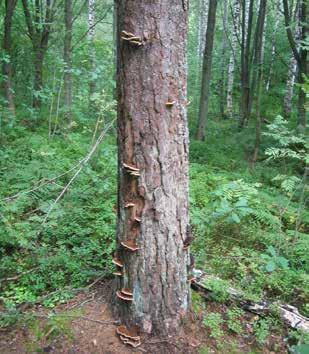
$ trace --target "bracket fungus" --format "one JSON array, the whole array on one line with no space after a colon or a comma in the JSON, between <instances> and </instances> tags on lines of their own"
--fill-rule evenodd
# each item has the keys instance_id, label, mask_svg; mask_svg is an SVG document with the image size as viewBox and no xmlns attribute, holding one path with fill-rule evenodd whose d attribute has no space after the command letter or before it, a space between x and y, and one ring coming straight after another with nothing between
<instances>
[{"instance_id":1,"label":"bracket fungus","mask_svg":"<svg viewBox=\"0 0 309 354\"><path fill-rule=\"evenodd\" d=\"M121 244L123 247L133 252L134 252L140 249L136 243L132 240L127 240L129 241L122 241Z\"/></svg>"},{"instance_id":2,"label":"bracket fungus","mask_svg":"<svg viewBox=\"0 0 309 354\"><path fill-rule=\"evenodd\" d=\"M117 291L116 293L117 297L121 299L121 300L128 301L133 301L133 296L131 295L132 296L123 293L122 291Z\"/></svg>"},{"instance_id":3,"label":"bracket fungus","mask_svg":"<svg viewBox=\"0 0 309 354\"><path fill-rule=\"evenodd\" d=\"M141 221L141 219L139 217L135 217L134 220L135 222L140 223Z\"/></svg>"},{"instance_id":4,"label":"bracket fungus","mask_svg":"<svg viewBox=\"0 0 309 354\"><path fill-rule=\"evenodd\" d=\"M128 208L136 206L135 205L135 204L131 202L129 202L125 204L124 208Z\"/></svg>"},{"instance_id":5,"label":"bracket fungus","mask_svg":"<svg viewBox=\"0 0 309 354\"><path fill-rule=\"evenodd\" d=\"M114 257L112 260L112 263L116 265L117 265L117 266L122 268L123 267L123 263L118 259Z\"/></svg>"},{"instance_id":6,"label":"bracket fungus","mask_svg":"<svg viewBox=\"0 0 309 354\"><path fill-rule=\"evenodd\" d=\"M125 295L130 296L132 297L133 295L132 291L130 289L126 288L122 288L121 291L121 293Z\"/></svg>"},{"instance_id":7,"label":"bracket fungus","mask_svg":"<svg viewBox=\"0 0 309 354\"><path fill-rule=\"evenodd\" d=\"M175 101L167 101L166 103L166 107L172 107L175 103Z\"/></svg>"},{"instance_id":8,"label":"bracket fungus","mask_svg":"<svg viewBox=\"0 0 309 354\"><path fill-rule=\"evenodd\" d=\"M122 276L123 275L122 272L113 272L112 274L116 276Z\"/></svg>"},{"instance_id":9,"label":"bracket fungus","mask_svg":"<svg viewBox=\"0 0 309 354\"><path fill-rule=\"evenodd\" d=\"M196 278L196 277L192 275L188 277L187 281L190 283L195 282Z\"/></svg>"},{"instance_id":10,"label":"bracket fungus","mask_svg":"<svg viewBox=\"0 0 309 354\"><path fill-rule=\"evenodd\" d=\"M139 168L136 167L136 166L125 163L122 164L125 169L129 171L135 172L139 172L140 171Z\"/></svg>"},{"instance_id":11,"label":"bracket fungus","mask_svg":"<svg viewBox=\"0 0 309 354\"><path fill-rule=\"evenodd\" d=\"M140 37L135 35L135 34L128 32L123 30L121 33L121 39L128 42L128 43L133 45L140 46L142 45L142 42Z\"/></svg>"},{"instance_id":12,"label":"bracket fungus","mask_svg":"<svg viewBox=\"0 0 309 354\"><path fill-rule=\"evenodd\" d=\"M126 326L122 325L116 328L116 333L121 336L123 337L137 341L141 340L138 332L138 327L136 326L132 326L132 327L128 329Z\"/></svg>"}]
</instances>

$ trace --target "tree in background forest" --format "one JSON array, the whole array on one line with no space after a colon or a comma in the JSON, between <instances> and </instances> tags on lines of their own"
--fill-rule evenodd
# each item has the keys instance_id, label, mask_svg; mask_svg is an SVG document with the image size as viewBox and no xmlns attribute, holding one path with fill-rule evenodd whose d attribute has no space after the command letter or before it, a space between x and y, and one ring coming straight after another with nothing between
<instances>
[{"instance_id":1,"label":"tree in background forest","mask_svg":"<svg viewBox=\"0 0 309 354\"><path fill-rule=\"evenodd\" d=\"M209 0L208 16L207 25L205 46L203 60L202 75L202 79L200 99L199 113L198 120L198 125L196 133L196 138L200 140L205 140L205 135L206 121L208 112L209 100L210 87L212 64L212 56L215 28L216 20L217 0Z\"/></svg>"},{"instance_id":2,"label":"tree in background forest","mask_svg":"<svg viewBox=\"0 0 309 354\"><path fill-rule=\"evenodd\" d=\"M15 116L15 107L13 95L13 90L11 80L12 73L11 56L11 37L12 21L13 15L17 0L5 0L5 15L4 22L3 39L2 46L3 52L6 57L2 59L3 61L2 67L3 81L3 85L4 97L6 101L9 111L12 116Z\"/></svg>"},{"instance_id":3,"label":"tree in background forest","mask_svg":"<svg viewBox=\"0 0 309 354\"><path fill-rule=\"evenodd\" d=\"M166 0L159 2L128 1L117 1L117 24L118 58L117 73L119 173L117 247L114 262L119 268L116 297L118 297L117 306L123 324L140 326L143 331L164 334L173 332L180 327L182 317L186 315L190 304L188 273L190 231L188 216L188 134L186 112L187 99L186 94L186 71L187 1L175 0Z\"/></svg>"}]
</instances>

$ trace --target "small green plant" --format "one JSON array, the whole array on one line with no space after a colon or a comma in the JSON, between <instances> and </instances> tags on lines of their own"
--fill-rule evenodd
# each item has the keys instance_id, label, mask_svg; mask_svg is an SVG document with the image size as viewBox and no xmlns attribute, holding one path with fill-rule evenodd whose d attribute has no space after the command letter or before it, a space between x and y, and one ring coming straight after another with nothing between
<instances>
[{"instance_id":1,"label":"small green plant","mask_svg":"<svg viewBox=\"0 0 309 354\"><path fill-rule=\"evenodd\" d=\"M284 257L278 255L277 251L275 250L273 246L269 246L266 251L267 253L260 254L265 264L262 268L266 270L266 271L270 273L278 269L283 269L285 270L289 268L289 264L288 260Z\"/></svg>"},{"instance_id":2,"label":"small green plant","mask_svg":"<svg viewBox=\"0 0 309 354\"><path fill-rule=\"evenodd\" d=\"M243 310L237 307L233 307L227 310L227 323L228 329L232 332L237 334L241 334L243 332L243 328L241 324L240 318L243 314L244 313Z\"/></svg>"},{"instance_id":3,"label":"small green plant","mask_svg":"<svg viewBox=\"0 0 309 354\"><path fill-rule=\"evenodd\" d=\"M203 324L206 328L210 329L210 337L211 337L217 340L221 338L223 336L223 332L221 328L221 326L223 323L224 322L222 317L221 314L212 312L206 315L203 320Z\"/></svg>"},{"instance_id":4,"label":"small green plant","mask_svg":"<svg viewBox=\"0 0 309 354\"><path fill-rule=\"evenodd\" d=\"M268 337L270 332L271 320L266 318L261 318L257 320L259 321L254 322L253 327L254 334L256 339L257 343L261 345L265 342L266 338Z\"/></svg>"}]
</instances>

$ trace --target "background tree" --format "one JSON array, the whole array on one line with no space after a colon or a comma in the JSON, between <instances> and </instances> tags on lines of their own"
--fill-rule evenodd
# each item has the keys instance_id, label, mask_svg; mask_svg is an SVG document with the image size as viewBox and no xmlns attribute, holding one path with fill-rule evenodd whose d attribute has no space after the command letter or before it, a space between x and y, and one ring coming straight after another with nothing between
<instances>
[{"instance_id":1,"label":"background tree","mask_svg":"<svg viewBox=\"0 0 309 354\"><path fill-rule=\"evenodd\" d=\"M11 53L11 36L12 22L14 11L16 4L16 0L5 0L5 15L4 22L3 39L2 46L3 52L6 56L3 61L2 68L2 73L4 78L3 85L4 97L7 103L9 111L12 116L15 116L15 107L13 95L13 91L11 79L12 71L12 67L11 60L12 62Z\"/></svg>"},{"instance_id":2,"label":"background tree","mask_svg":"<svg viewBox=\"0 0 309 354\"><path fill-rule=\"evenodd\" d=\"M64 41L64 54L63 59L64 57L64 107L66 119L71 122L72 97L72 48L73 12L72 4L72 0L65 0L64 5L65 32Z\"/></svg>"},{"instance_id":3,"label":"background tree","mask_svg":"<svg viewBox=\"0 0 309 354\"><path fill-rule=\"evenodd\" d=\"M304 78L307 74L307 69L308 65L307 60L307 50L304 45L306 39L307 33L307 2L304 0L299 0L299 18L301 30L300 31L300 41L303 43L297 49L297 44L293 35L291 28L291 15L289 7L288 0L283 0L284 17L287 35L290 46L297 64L297 69L298 73L297 78L298 85L304 85ZM298 95L298 124L304 128L306 125L306 110L305 105L306 99L306 95L302 87L300 86Z\"/></svg>"},{"instance_id":4,"label":"background tree","mask_svg":"<svg viewBox=\"0 0 309 354\"><path fill-rule=\"evenodd\" d=\"M217 0L210 0L209 5L207 25L206 36L206 40L204 52L202 72L202 80L201 89L199 110L198 123L196 134L196 138L200 140L205 140L205 132L206 122L208 111L209 99L210 83L211 77L212 59L212 55L214 38L216 18Z\"/></svg>"}]
</instances>

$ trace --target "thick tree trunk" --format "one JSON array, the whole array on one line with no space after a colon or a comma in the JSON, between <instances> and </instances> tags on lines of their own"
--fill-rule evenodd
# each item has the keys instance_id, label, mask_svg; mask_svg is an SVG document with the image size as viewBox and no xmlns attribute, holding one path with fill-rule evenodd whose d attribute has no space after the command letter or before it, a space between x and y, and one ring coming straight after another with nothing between
<instances>
[{"instance_id":1,"label":"thick tree trunk","mask_svg":"<svg viewBox=\"0 0 309 354\"><path fill-rule=\"evenodd\" d=\"M65 64L64 71L64 105L65 117L70 123L72 116L71 118L72 100L72 73L71 75L72 67L72 28L73 22L72 4L72 0L65 0L65 7L64 11L65 19L65 26L64 49L64 66Z\"/></svg>"},{"instance_id":2,"label":"thick tree trunk","mask_svg":"<svg viewBox=\"0 0 309 354\"><path fill-rule=\"evenodd\" d=\"M177 330L189 307L190 301L187 264L189 259L186 240L189 232L188 221L188 133L186 111L186 63L187 1L179 0L164 0L157 2L124 0L117 2L118 54L117 73L119 170L117 248L115 256L119 262L122 275L117 279L116 308L124 325L137 325L145 332L169 333ZM135 244L139 249L134 252Z\"/></svg>"},{"instance_id":3,"label":"thick tree trunk","mask_svg":"<svg viewBox=\"0 0 309 354\"><path fill-rule=\"evenodd\" d=\"M96 66L95 59L96 61L96 56L94 44L95 26L95 0L88 0L88 31L89 51L89 55L90 71L91 71L89 83L89 94L90 100L96 90L96 83L95 76Z\"/></svg>"},{"instance_id":4,"label":"thick tree trunk","mask_svg":"<svg viewBox=\"0 0 309 354\"><path fill-rule=\"evenodd\" d=\"M5 0L5 11L4 26L3 43L2 48L4 53L8 59L3 61L2 72L4 79L3 85L4 97L6 101L11 116L15 116L15 106L13 97L13 93L11 81L12 68L11 65L11 35L12 19L14 11L16 4L16 0Z\"/></svg>"},{"instance_id":5,"label":"thick tree trunk","mask_svg":"<svg viewBox=\"0 0 309 354\"><path fill-rule=\"evenodd\" d=\"M205 140L205 132L206 122L208 111L209 97L211 76L212 58L213 47L214 37L216 18L217 0L210 0L209 4L208 19L207 24L206 39L206 43L204 53L202 73L202 79L200 101L198 122L198 126L196 134L196 138L199 140Z\"/></svg>"},{"instance_id":6,"label":"thick tree trunk","mask_svg":"<svg viewBox=\"0 0 309 354\"><path fill-rule=\"evenodd\" d=\"M248 12L248 16L246 16L247 9L245 0L243 0L242 5L242 33L241 56L241 86L240 109L240 118L239 127L243 128L248 118L249 112L250 90L250 59L251 37L252 32L253 12L253 8L254 0L250 0Z\"/></svg>"},{"instance_id":7,"label":"thick tree trunk","mask_svg":"<svg viewBox=\"0 0 309 354\"><path fill-rule=\"evenodd\" d=\"M239 29L240 9L240 5L239 0L235 0L233 4L233 11L232 15L233 19L233 27L231 43L231 48L232 52L230 56L228 67L227 93L227 117L232 119L233 115L233 95L234 77L235 67L236 55L236 51L238 39Z\"/></svg>"}]
</instances>

